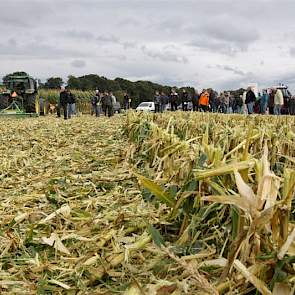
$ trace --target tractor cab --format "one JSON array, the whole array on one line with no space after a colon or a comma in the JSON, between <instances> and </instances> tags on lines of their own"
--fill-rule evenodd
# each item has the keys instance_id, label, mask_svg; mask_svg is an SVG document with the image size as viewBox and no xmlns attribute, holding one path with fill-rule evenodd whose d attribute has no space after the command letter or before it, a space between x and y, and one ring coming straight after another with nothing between
<instances>
[{"instance_id":1,"label":"tractor cab","mask_svg":"<svg viewBox=\"0 0 295 295\"><path fill-rule=\"evenodd\" d=\"M12 74L5 77L4 81L4 85L5 89L1 91L0 96L0 114L3 115L9 114L8 115L14 114L19 115L38 115L38 106L37 99L38 89L36 80L28 75L22 75Z\"/></svg>"}]
</instances>

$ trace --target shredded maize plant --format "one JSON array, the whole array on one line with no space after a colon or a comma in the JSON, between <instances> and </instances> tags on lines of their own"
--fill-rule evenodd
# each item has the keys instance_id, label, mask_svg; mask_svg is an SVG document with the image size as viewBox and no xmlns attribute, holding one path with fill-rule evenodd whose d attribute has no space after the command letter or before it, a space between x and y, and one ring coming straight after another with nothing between
<instances>
[{"instance_id":1,"label":"shredded maize plant","mask_svg":"<svg viewBox=\"0 0 295 295\"><path fill-rule=\"evenodd\" d=\"M35 119L3 119L0 129L0 215L0 294L122 294L126 295L235 294L295 294L295 208L294 204L295 182L295 120L291 117L253 117L182 113L142 114L130 112L127 116L119 115L111 118L83 116L66 121L49 116Z\"/></svg>"},{"instance_id":2,"label":"shredded maize plant","mask_svg":"<svg viewBox=\"0 0 295 295\"><path fill-rule=\"evenodd\" d=\"M295 274L295 234L294 211L295 207L292 203L295 191L295 120L291 117L250 116L184 113L155 115L129 113L125 131L133 145L129 152L129 158L133 161L135 173L143 190L145 198L155 204L165 204L167 225L154 225L151 233L154 240L166 255L176 262L184 272L178 276L178 280L192 280L196 274L195 281L200 293L213 294L282 294L294 294ZM170 266L169 275L174 267Z\"/></svg>"}]
</instances>

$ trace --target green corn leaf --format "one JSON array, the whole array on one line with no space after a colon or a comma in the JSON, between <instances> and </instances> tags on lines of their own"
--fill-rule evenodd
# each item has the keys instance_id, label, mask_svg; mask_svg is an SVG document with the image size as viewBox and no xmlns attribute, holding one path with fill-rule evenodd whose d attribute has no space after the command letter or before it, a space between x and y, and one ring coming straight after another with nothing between
<instances>
[{"instance_id":1,"label":"green corn leaf","mask_svg":"<svg viewBox=\"0 0 295 295\"><path fill-rule=\"evenodd\" d=\"M164 238L162 236L159 231L150 224L148 226L148 230L151 235L153 240L158 247L160 247L165 244Z\"/></svg>"},{"instance_id":2,"label":"green corn leaf","mask_svg":"<svg viewBox=\"0 0 295 295\"><path fill-rule=\"evenodd\" d=\"M174 198L159 185L157 184L153 181L143 176L136 173L134 173L142 185L144 187L148 190L156 197L162 202L166 204L170 207L174 207L174 206L176 202Z\"/></svg>"}]
</instances>

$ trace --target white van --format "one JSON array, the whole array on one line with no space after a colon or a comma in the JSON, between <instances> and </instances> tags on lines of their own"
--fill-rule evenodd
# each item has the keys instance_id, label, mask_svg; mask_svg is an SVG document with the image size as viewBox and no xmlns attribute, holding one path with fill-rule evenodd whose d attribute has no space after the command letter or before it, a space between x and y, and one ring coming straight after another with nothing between
<instances>
[{"instance_id":1,"label":"white van","mask_svg":"<svg viewBox=\"0 0 295 295\"><path fill-rule=\"evenodd\" d=\"M143 111L154 112L155 110L155 106L154 102L144 102L140 103L138 107L137 106L136 111Z\"/></svg>"}]
</instances>

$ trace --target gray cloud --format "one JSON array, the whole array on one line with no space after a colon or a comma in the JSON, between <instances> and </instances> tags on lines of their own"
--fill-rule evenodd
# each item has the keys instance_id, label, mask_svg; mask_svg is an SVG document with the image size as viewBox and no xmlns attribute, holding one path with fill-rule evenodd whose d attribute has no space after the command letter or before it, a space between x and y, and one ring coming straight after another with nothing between
<instances>
[{"instance_id":1,"label":"gray cloud","mask_svg":"<svg viewBox=\"0 0 295 295\"><path fill-rule=\"evenodd\" d=\"M22 28L26 28L30 27L29 23L15 18L14 15L5 15L1 13L0 14L0 21L1 27L8 28L10 27L15 28L19 27Z\"/></svg>"},{"instance_id":2,"label":"gray cloud","mask_svg":"<svg viewBox=\"0 0 295 295\"><path fill-rule=\"evenodd\" d=\"M185 64L189 62L188 61L187 57L180 55L179 55L174 52L164 48L161 50L152 50L146 47L147 46L142 46L141 49L144 54L145 55L151 58L161 60L159 61L168 62L181 63Z\"/></svg>"},{"instance_id":3,"label":"gray cloud","mask_svg":"<svg viewBox=\"0 0 295 295\"><path fill-rule=\"evenodd\" d=\"M99 35L101 36L97 36L96 39L98 41L104 43L118 43L120 42L120 38L117 37L113 35Z\"/></svg>"},{"instance_id":4,"label":"gray cloud","mask_svg":"<svg viewBox=\"0 0 295 295\"><path fill-rule=\"evenodd\" d=\"M12 1L1 1L0 6L0 21L1 27L24 29L31 29L35 27L41 21L47 21L54 13L54 7L51 2L47 1L25 0L27 1L10 0Z\"/></svg>"},{"instance_id":5,"label":"gray cloud","mask_svg":"<svg viewBox=\"0 0 295 295\"><path fill-rule=\"evenodd\" d=\"M51 44L37 42L33 40L32 41L28 40L27 42L17 42L14 38L10 38L6 43L0 43L0 56L12 57L14 56L25 59L27 58L50 59L56 59L72 57L77 57L90 56L85 52L79 51L74 49L50 45Z\"/></svg>"},{"instance_id":6,"label":"gray cloud","mask_svg":"<svg viewBox=\"0 0 295 295\"><path fill-rule=\"evenodd\" d=\"M86 62L83 60L73 60L71 63L72 66L78 68L84 68L86 66Z\"/></svg>"},{"instance_id":7,"label":"gray cloud","mask_svg":"<svg viewBox=\"0 0 295 295\"><path fill-rule=\"evenodd\" d=\"M69 38L72 38L80 40L84 40L88 41L94 39L94 37L93 33L88 31L84 31L76 30L73 29L71 30L61 32L62 35Z\"/></svg>"},{"instance_id":8,"label":"gray cloud","mask_svg":"<svg viewBox=\"0 0 295 295\"><path fill-rule=\"evenodd\" d=\"M245 72L239 69L226 65L216 65L216 68L218 68L232 73L236 75L243 76L243 77L246 76L253 74L249 72Z\"/></svg>"},{"instance_id":9,"label":"gray cloud","mask_svg":"<svg viewBox=\"0 0 295 295\"><path fill-rule=\"evenodd\" d=\"M134 18L125 18L127 19L123 19L116 24L119 26L130 26L135 27L133 26L138 26L140 25L140 21Z\"/></svg>"},{"instance_id":10,"label":"gray cloud","mask_svg":"<svg viewBox=\"0 0 295 295\"><path fill-rule=\"evenodd\" d=\"M233 26L228 19L224 20L220 19L211 23L204 24L197 28L191 27L187 29L192 34L196 35L189 43L189 45L202 49L229 55L234 55L240 52L247 51L250 45L257 41L260 37L258 31L254 28L250 26Z\"/></svg>"},{"instance_id":11,"label":"gray cloud","mask_svg":"<svg viewBox=\"0 0 295 295\"><path fill-rule=\"evenodd\" d=\"M135 48L137 48L137 46L136 42L128 41L124 41L126 42L121 42L121 44L125 50Z\"/></svg>"}]
</instances>

